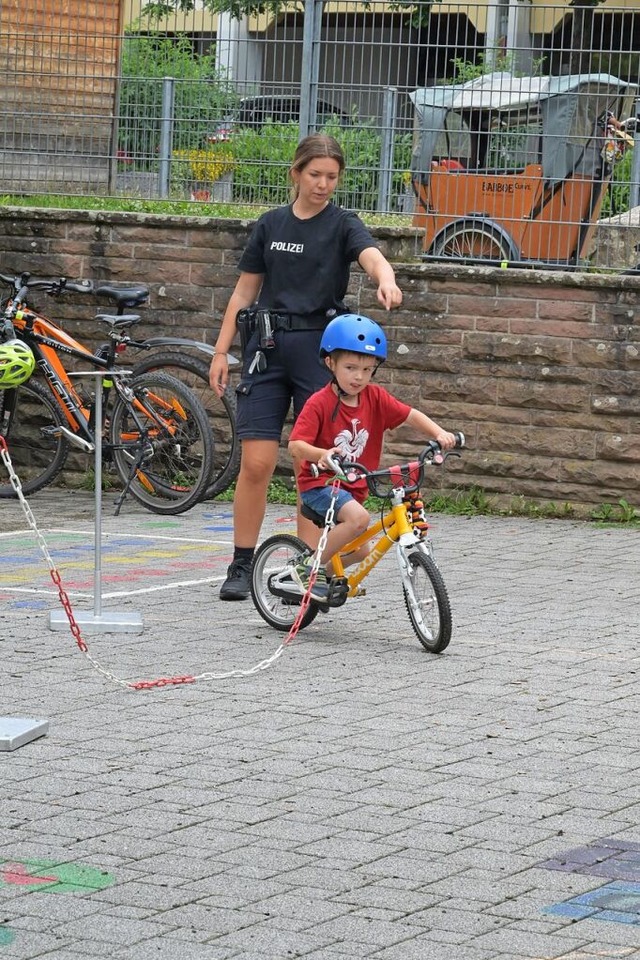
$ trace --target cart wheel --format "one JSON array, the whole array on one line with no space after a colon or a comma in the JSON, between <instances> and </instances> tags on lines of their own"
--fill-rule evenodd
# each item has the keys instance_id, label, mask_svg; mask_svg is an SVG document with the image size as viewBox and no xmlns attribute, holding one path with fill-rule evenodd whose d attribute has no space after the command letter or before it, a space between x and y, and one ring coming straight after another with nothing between
<instances>
[{"instance_id":1,"label":"cart wheel","mask_svg":"<svg viewBox=\"0 0 640 960\"><path fill-rule=\"evenodd\" d=\"M428 254L433 257L458 259L466 262L493 261L499 263L520 261L519 251L507 233L497 225L483 220L463 220L447 226L435 237Z\"/></svg>"}]
</instances>

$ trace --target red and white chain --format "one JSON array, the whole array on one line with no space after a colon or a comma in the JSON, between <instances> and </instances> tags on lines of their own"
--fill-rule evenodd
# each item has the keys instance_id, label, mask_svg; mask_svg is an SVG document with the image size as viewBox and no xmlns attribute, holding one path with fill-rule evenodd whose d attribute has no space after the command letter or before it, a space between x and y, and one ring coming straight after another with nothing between
<instances>
[{"instance_id":1,"label":"red and white chain","mask_svg":"<svg viewBox=\"0 0 640 960\"><path fill-rule=\"evenodd\" d=\"M278 659L297 634L310 602L310 595L320 564L320 557L325 547L329 529L333 525L335 501L339 484L336 480L332 487L332 499L326 517L326 523L315 554L310 576L309 586L303 597L298 614L286 639L271 656L246 669L234 669L219 673L205 672L198 675L187 675L132 681L121 678L105 668L92 656L75 619L69 598L43 536L39 530L33 513L24 495L20 480L14 469L4 437L0 434L0 457L8 472L10 481L22 508L28 525L32 530L42 554L49 568L51 578L57 589L60 602L67 616L71 632L78 647L95 669L107 679L126 688L139 690L194 683L198 680L217 680L251 676L267 668Z\"/></svg>"},{"instance_id":2,"label":"red and white chain","mask_svg":"<svg viewBox=\"0 0 640 960\"><path fill-rule=\"evenodd\" d=\"M337 476L332 483L330 503L325 516L325 522L319 542L315 551L309 577L309 583L302 600L299 611L286 639L283 645L287 645L291 643L299 631L302 621L311 601L311 593L320 565L320 560L325 548L329 531L334 526L335 518L335 505L341 482Z\"/></svg>"}]
</instances>

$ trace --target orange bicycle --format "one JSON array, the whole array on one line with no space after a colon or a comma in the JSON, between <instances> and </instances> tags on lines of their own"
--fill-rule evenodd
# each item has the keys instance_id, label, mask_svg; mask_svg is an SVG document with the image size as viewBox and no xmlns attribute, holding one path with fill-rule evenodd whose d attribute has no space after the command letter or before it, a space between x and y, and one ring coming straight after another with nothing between
<instances>
[{"instance_id":1,"label":"orange bicycle","mask_svg":"<svg viewBox=\"0 0 640 960\"><path fill-rule=\"evenodd\" d=\"M361 583L391 548L395 547L399 573L409 620L420 642L429 652L440 653L448 646L451 637L452 619L449 599L444 581L434 558L433 548L419 498L419 492L426 468L443 464L452 452L444 452L435 441L429 441L415 461L371 471L360 464L334 458L336 474L341 482L347 484L366 479L370 493L382 500L381 515L365 532L344 546L329 562L334 574L330 579L327 603L310 600L298 628L308 627L320 611L342 606L349 598L366 595ZM255 553L252 569L251 593L254 604L264 620L277 630L289 631L297 618L303 595L291 575L291 569L311 554L309 547L297 537L287 534L278 534L265 540ZM347 574L344 567L347 555L369 544L369 553ZM303 505L302 512L320 527L325 527L325 517ZM457 448L464 447L464 435L457 432Z\"/></svg>"},{"instance_id":2,"label":"orange bicycle","mask_svg":"<svg viewBox=\"0 0 640 960\"><path fill-rule=\"evenodd\" d=\"M128 316L103 318L110 328L110 340L95 354L26 303L30 289L39 289L54 295L65 289L86 293L90 286L65 280L41 280L24 273L18 282L0 275L0 280L14 284L14 294L4 303L0 321L0 337L17 336L33 350L39 375L16 387L0 392L0 433L6 441L24 493L31 494L50 484L61 473L72 447L90 454L100 438L104 463L113 463L124 487L116 501L116 515L128 493L153 512L161 514L179 514L204 497L213 470L213 442L207 415L193 393L181 381L158 371L130 377L116 363L117 331L131 322ZM101 394L103 416L101 424L95 424L95 397L74 383L63 362L63 357L80 359L89 369L107 371ZM0 484L0 498L16 497L12 484Z\"/></svg>"}]
</instances>

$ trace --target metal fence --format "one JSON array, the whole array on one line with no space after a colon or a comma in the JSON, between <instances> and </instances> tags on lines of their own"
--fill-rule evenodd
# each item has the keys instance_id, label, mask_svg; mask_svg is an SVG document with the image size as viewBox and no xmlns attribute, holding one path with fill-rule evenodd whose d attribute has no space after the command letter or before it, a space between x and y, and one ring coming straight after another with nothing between
<instances>
[{"instance_id":1,"label":"metal fence","mask_svg":"<svg viewBox=\"0 0 640 960\"><path fill-rule=\"evenodd\" d=\"M0 59L4 80L0 96L0 189L5 195L54 194L161 198L262 207L287 201L287 169L300 136L318 128L333 133L344 146L348 164L336 201L360 211L384 213L421 229L416 252L427 258L627 269L635 266L640 150L634 150L636 85L640 71L640 9L587 3L547 6L511 0L497 3L307 2L236 19L204 9L200 0L192 11L153 15L143 0L69 0L55 9L43 0L5 0L0 8Z\"/></svg>"}]
</instances>

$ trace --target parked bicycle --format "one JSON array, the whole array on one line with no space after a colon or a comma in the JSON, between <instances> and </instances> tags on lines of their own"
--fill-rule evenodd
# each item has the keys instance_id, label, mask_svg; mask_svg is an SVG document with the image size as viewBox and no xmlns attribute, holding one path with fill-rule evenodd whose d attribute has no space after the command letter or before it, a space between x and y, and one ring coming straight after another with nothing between
<instances>
[{"instance_id":1,"label":"parked bicycle","mask_svg":"<svg viewBox=\"0 0 640 960\"><path fill-rule=\"evenodd\" d=\"M42 381L32 378L20 386L0 392L0 431L7 441L11 457L25 494L36 492L51 483L62 471L72 446L88 454L94 450L97 436L101 436L103 461L113 463L124 486L116 502L117 514L128 492L154 513L177 514L186 510L204 497L213 470L213 442L207 416L193 393L178 379L157 371L131 376L116 364L118 331L133 322L128 316L104 316L100 319L109 327L110 340L94 354L44 315L31 309L26 301L32 288L55 294L67 290L84 293L88 285L69 281L36 279L25 273L19 278L0 276L0 280L13 288L11 296L3 303L0 333L6 337L18 336L33 352ZM102 423L95 425L95 398L90 387L74 382L62 358L75 358L91 369L110 373L102 381ZM13 497L17 494L11 484L0 485L0 497Z\"/></svg>"},{"instance_id":2,"label":"parked bicycle","mask_svg":"<svg viewBox=\"0 0 640 960\"><path fill-rule=\"evenodd\" d=\"M341 481L348 484L365 478L371 495L382 499L381 515L365 532L344 546L327 564L332 571L327 602L310 601L298 629L308 626L320 611L342 606L348 598L366 595L361 583L394 545L408 617L419 641L431 653L441 653L450 643L452 622L449 598L442 576L436 563L419 495L425 468L443 464L452 452L444 452L436 441L429 441L415 461L371 471L360 464L333 459L336 473ZM311 553L308 546L297 537L287 534L277 534L264 541L255 554L252 570L251 594L256 608L265 621L276 630L289 631L297 618L303 597L291 574L292 568ZM345 570L345 556L368 545L370 549L366 556L347 574ZM302 512L320 527L324 527L326 518L303 505ZM456 433L457 447L464 447L464 434Z\"/></svg>"},{"instance_id":3,"label":"parked bicycle","mask_svg":"<svg viewBox=\"0 0 640 960\"><path fill-rule=\"evenodd\" d=\"M112 301L116 308L115 314L99 313L95 320L109 325L109 337L116 342L116 358L121 361L129 347L146 356L133 363L132 371L134 376L155 371L165 372L180 380L191 389L207 414L213 438L213 469L204 499L212 499L227 489L237 479L240 462L240 443L236 433L236 401L234 391L227 392L220 399L209 385L209 370L214 348L206 343L187 338L167 335L138 339L132 337L131 328L142 320L139 314L129 312L149 302L149 288L143 284L124 285L94 282L88 279L79 284L60 278L52 278L49 285L39 288L55 298L67 293L89 294ZM22 276L5 277L0 274L0 281L5 282L15 294L20 287ZM238 365L237 359L229 355L229 365ZM105 344L99 350L107 349Z\"/></svg>"}]
</instances>

